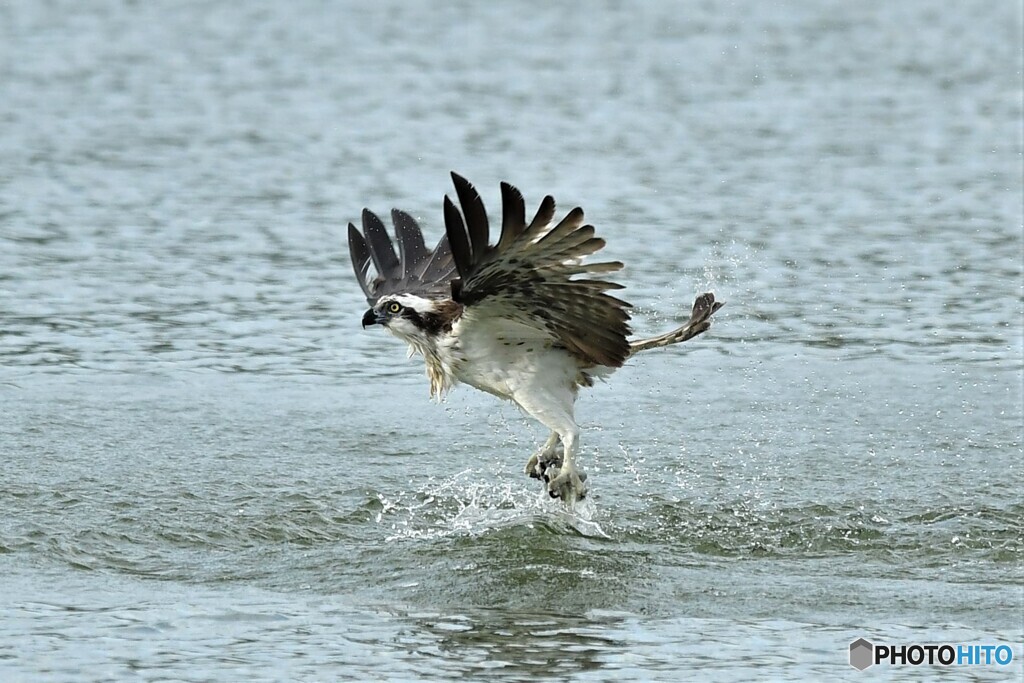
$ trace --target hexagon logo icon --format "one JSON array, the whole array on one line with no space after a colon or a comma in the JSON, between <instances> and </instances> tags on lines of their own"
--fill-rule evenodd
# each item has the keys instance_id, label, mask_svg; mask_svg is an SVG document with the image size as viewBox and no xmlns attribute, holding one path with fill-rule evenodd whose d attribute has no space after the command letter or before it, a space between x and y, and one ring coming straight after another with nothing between
<instances>
[{"instance_id":1,"label":"hexagon logo icon","mask_svg":"<svg viewBox=\"0 0 1024 683\"><path fill-rule=\"evenodd\" d=\"M849 662L851 666L861 671L865 669L873 664L873 644L863 638L859 638L850 644L849 649Z\"/></svg>"}]
</instances>

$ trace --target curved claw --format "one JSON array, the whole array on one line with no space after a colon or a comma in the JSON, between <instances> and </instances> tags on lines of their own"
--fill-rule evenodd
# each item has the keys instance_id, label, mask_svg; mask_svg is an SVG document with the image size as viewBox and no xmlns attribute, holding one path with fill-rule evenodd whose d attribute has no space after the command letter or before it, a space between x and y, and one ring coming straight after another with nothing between
<instances>
[{"instance_id":1,"label":"curved claw","mask_svg":"<svg viewBox=\"0 0 1024 683\"><path fill-rule=\"evenodd\" d=\"M571 466L567 468L561 468L553 478L548 479L547 488L549 495L553 498L559 498L568 503L575 502L586 497L586 487L584 483L588 475Z\"/></svg>"},{"instance_id":2,"label":"curved claw","mask_svg":"<svg viewBox=\"0 0 1024 683\"><path fill-rule=\"evenodd\" d=\"M547 482L550 478L550 471L557 470L561 467L562 459L557 453L548 453L540 452L532 455L529 460L525 468L525 473L532 478L539 479Z\"/></svg>"}]
</instances>

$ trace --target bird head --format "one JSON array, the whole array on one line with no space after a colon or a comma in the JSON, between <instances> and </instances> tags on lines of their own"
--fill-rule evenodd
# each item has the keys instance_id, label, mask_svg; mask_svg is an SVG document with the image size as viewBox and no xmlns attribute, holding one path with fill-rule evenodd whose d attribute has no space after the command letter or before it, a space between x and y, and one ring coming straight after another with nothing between
<instances>
[{"instance_id":1,"label":"bird head","mask_svg":"<svg viewBox=\"0 0 1024 683\"><path fill-rule=\"evenodd\" d=\"M378 324L383 326L392 334L412 344L431 343L438 335L450 330L455 315L461 311L461 306L451 301L434 300L407 294L383 296L374 306L366 311L362 319L362 327Z\"/></svg>"}]
</instances>

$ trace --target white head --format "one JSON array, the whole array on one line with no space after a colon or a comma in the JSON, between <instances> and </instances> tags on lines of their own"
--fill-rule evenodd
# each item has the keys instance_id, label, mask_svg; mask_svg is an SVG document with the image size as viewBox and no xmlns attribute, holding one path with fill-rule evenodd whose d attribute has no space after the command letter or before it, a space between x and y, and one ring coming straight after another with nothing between
<instances>
[{"instance_id":1,"label":"white head","mask_svg":"<svg viewBox=\"0 0 1024 683\"><path fill-rule=\"evenodd\" d=\"M440 335L450 333L453 321L461 314L462 306L449 299L429 299L411 294L386 295L364 314L362 321L363 327L375 324L383 325L389 332L421 350L422 346L433 346Z\"/></svg>"}]
</instances>

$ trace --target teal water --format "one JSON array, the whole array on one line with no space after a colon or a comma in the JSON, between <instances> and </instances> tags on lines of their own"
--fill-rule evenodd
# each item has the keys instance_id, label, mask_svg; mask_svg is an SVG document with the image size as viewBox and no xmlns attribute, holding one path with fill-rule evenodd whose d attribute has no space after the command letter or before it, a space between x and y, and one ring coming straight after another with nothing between
<instances>
[{"instance_id":1,"label":"teal water","mask_svg":"<svg viewBox=\"0 0 1024 683\"><path fill-rule=\"evenodd\" d=\"M185 680L856 680L867 677L1002 680L1021 675L1024 599L1022 267L1021 10L1007 3L732 4L609 3L580 10L543 4L415 6L397 3L175 4L13 2L0 6L0 509L0 679L14 681ZM638 333L658 332L682 319L695 293L710 288L727 303L711 332L679 348L646 354L580 399L583 458L592 496L568 513L520 472L542 431L513 408L465 387L433 405L420 364L397 341L358 326L365 304L349 269L343 229L364 208L409 210L436 240L450 169L471 178L495 212L500 180L514 182L532 204L551 192L565 210L580 203L618 260ZM1001 642L1015 647L1012 666L855 671L847 665L847 644L861 636L880 642Z\"/></svg>"}]
</instances>

